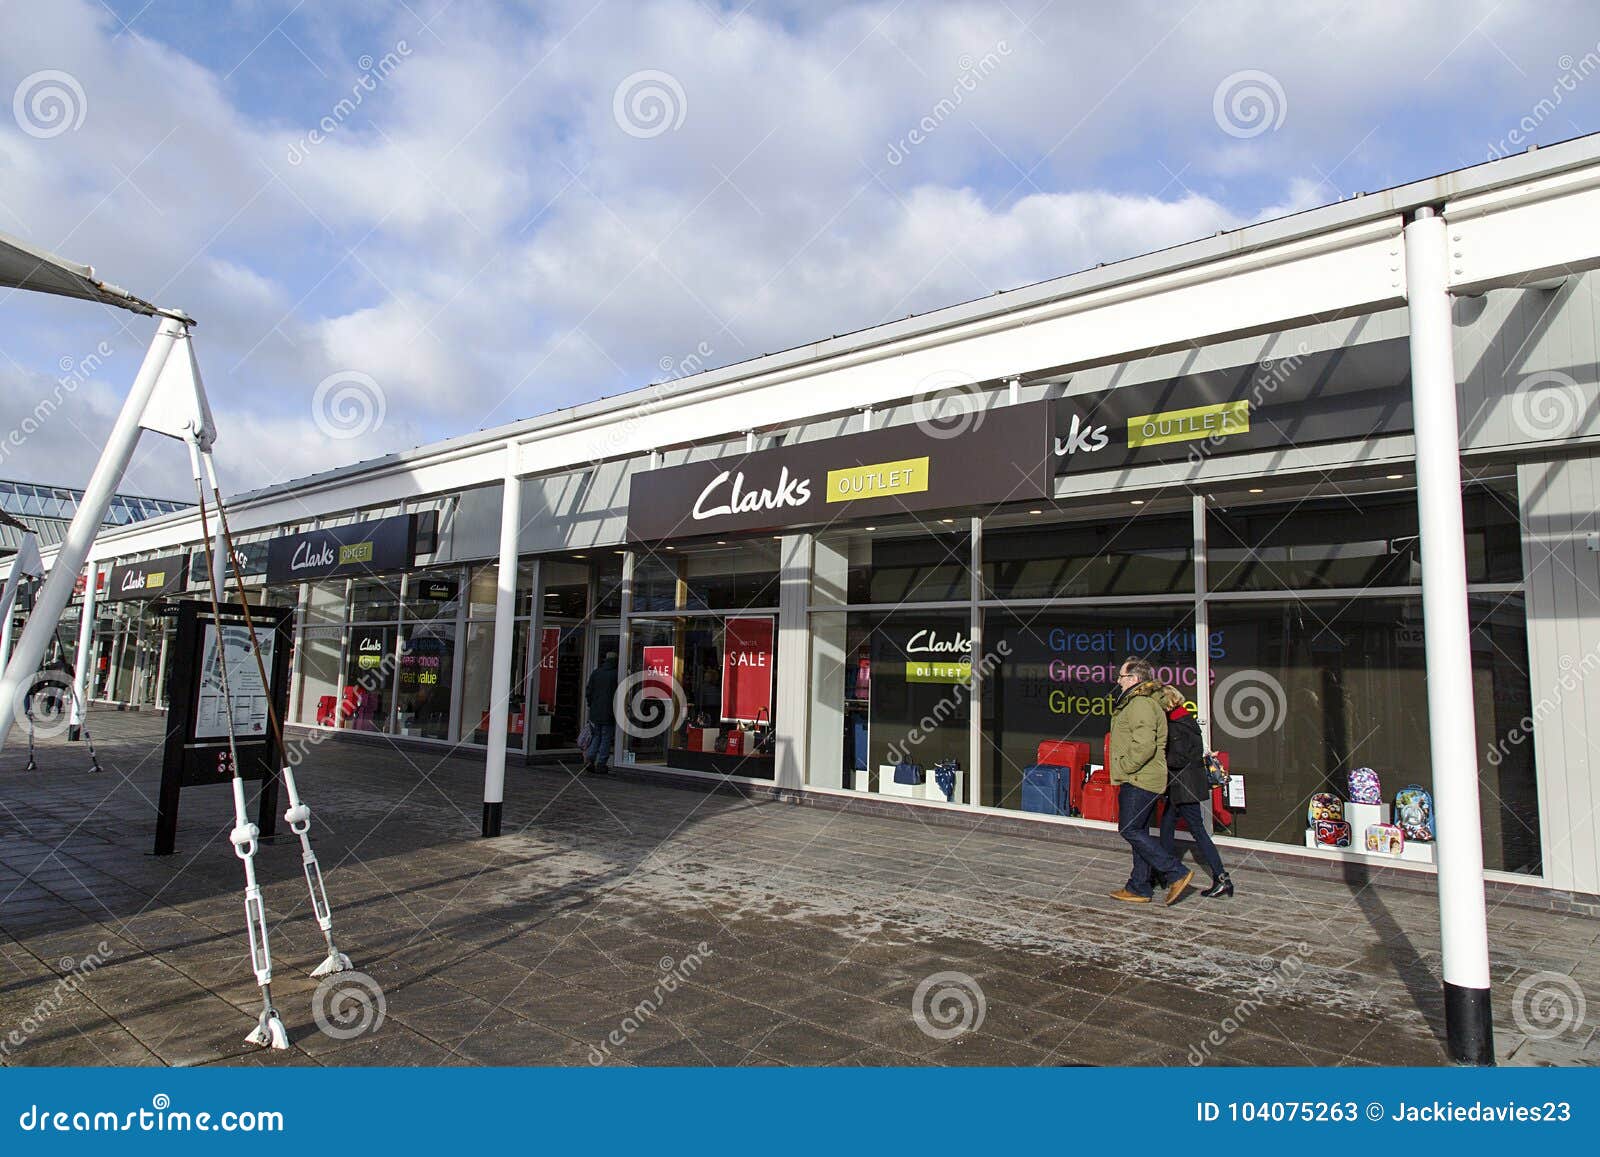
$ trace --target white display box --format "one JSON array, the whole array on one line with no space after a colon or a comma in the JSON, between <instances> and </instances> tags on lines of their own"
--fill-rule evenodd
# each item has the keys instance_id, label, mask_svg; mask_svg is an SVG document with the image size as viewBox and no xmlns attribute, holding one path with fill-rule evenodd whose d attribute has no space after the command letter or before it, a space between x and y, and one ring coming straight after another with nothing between
<instances>
[{"instance_id":1,"label":"white display box","mask_svg":"<svg viewBox=\"0 0 1600 1157\"><path fill-rule=\"evenodd\" d=\"M1435 862L1434 842L1407 841L1401 853L1396 856L1367 851L1364 842L1366 828L1353 826L1352 843L1349 848L1334 848L1316 843L1314 829L1306 828L1304 840L1306 848L1322 851L1351 851L1358 852L1374 860L1402 860L1410 862L1431 864ZM1346 805L1347 816L1351 806L1362 808L1387 808L1387 805Z\"/></svg>"},{"instance_id":2,"label":"white display box","mask_svg":"<svg viewBox=\"0 0 1600 1157\"><path fill-rule=\"evenodd\" d=\"M878 794L911 799L923 799L923 785L898 784L894 780L894 765L878 765Z\"/></svg>"},{"instance_id":3,"label":"white display box","mask_svg":"<svg viewBox=\"0 0 1600 1157\"><path fill-rule=\"evenodd\" d=\"M1351 825L1356 838L1363 839L1367 827L1373 824L1390 823L1390 808L1387 803L1369 804L1346 802L1344 806L1344 817Z\"/></svg>"},{"instance_id":4,"label":"white display box","mask_svg":"<svg viewBox=\"0 0 1600 1157\"><path fill-rule=\"evenodd\" d=\"M926 771L926 779L921 788L921 798L941 802L962 802L964 798L964 769L957 769L955 773L951 799L947 801L944 794L940 789L930 769Z\"/></svg>"},{"instance_id":5,"label":"white display box","mask_svg":"<svg viewBox=\"0 0 1600 1157\"><path fill-rule=\"evenodd\" d=\"M1433 841L1407 841L1400 856L1395 858L1414 862L1427 863L1431 864L1435 862L1434 845Z\"/></svg>"},{"instance_id":6,"label":"white display box","mask_svg":"<svg viewBox=\"0 0 1600 1157\"><path fill-rule=\"evenodd\" d=\"M872 774L869 769L853 769L853 786L855 791L862 792L870 792Z\"/></svg>"}]
</instances>

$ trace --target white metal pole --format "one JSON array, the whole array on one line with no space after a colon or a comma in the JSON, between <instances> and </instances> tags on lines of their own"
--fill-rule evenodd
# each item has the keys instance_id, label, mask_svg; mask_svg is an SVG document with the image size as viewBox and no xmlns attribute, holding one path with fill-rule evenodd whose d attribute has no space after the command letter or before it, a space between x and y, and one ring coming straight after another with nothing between
<instances>
[{"instance_id":1,"label":"white metal pole","mask_svg":"<svg viewBox=\"0 0 1600 1157\"><path fill-rule=\"evenodd\" d=\"M512 658L515 626L515 600L518 564L518 541L520 526L520 481L517 471L518 450L515 442L506 445L506 460L500 538L491 677L488 746L486 759L482 831L484 838L501 835Z\"/></svg>"},{"instance_id":2,"label":"white metal pole","mask_svg":"<svg viewBox=\"0 0 1600 1157\"><path fill-rule=\"evenodd\" d=\"M69 739L76 741L80 736L89 695L92 690L92 658L95 618L97 612L96 591L98 564L90 562L87 572L75 654L74 677L78 694L74 697L69 718Z\"/></svg>"},{"instance_id":3,"label":"white metal pole","mask_svg":"<svg viewBox=\"0 0 1600 1157\"><path fill-rule=\"evenodd\" d=\"M1462 1065L1494 1064L1477 756L1462 512L1458 422L1445 221L1424 207L1404 229L1416 454L1429 719L1447 1044L1453 1060Z\"/></svg>"},{"instance_id":4,"label":"white metal pole","mask_svg":"<svg viewBox=\"0 0 1600 1157\"><path fill-rule=\"evenodd\" d=\"M142 417L175 340L184 332L184 325L170 318L162 319L88 484L4 674L0 676L0 750L15 720L12 706L21 685L32 679L72 594L75 581L81 571L138 442Z\"/></svg>"}]
</instances>

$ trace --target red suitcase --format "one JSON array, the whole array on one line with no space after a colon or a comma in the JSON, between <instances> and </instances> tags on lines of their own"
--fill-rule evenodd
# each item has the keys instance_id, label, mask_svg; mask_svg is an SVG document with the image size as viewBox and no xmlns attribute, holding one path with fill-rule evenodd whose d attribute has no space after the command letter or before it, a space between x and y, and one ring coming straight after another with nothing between
<instances>
[{"instance_id":1,"label":"red suitcase","mask_svg":"<svg viewBox=\"0 0 1600 1157\"><path fill-rule=\"evenodd\" d=\"M1120 790L1107 780L1103 781L1098 778L1084 785L1081 795L1080 808L1083 818L1112 823L1118 822L1119 809L1118 800Z\"/></svg>"}]
</instances>

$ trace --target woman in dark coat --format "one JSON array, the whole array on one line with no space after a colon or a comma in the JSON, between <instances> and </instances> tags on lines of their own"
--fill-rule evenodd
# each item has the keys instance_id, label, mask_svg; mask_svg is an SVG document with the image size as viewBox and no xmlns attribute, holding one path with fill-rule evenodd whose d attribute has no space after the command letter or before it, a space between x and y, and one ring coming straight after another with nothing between
<instances>
[{"instance_id":1,"label":"woman in dark coat","mask_svg":"<svg viewBox=\"0 0 1600 1157\"><path fill-rule=\"evenodd\" d=\"M1161 821L1160 838L1167 850L1176 856L1175 833L1178 820L1185 821L1199 855L1211 873L1213 883L1201 893L1208 898L1231 897L1234 893L1234 885L1224 867L1219 853L1204 822L1201 808L1211 800L1211 788L1204 764L1205 746L1197 721L1187 710L1182 693L1176 687L1166 686L1162 693L1168 720L1166 755L1168 770L1167 804Z\"/></svg>"}]
</instances>

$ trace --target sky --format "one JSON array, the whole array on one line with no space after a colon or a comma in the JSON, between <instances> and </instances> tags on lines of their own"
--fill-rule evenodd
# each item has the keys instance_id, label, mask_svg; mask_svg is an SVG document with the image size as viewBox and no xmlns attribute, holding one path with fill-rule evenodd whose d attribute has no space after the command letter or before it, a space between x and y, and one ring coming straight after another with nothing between
<instances>
[{"instance_id":1,"label":"sky","mask_svg":"<svg viewBox=\"0 0 1600 1157\"><path fill-rule=\"evenodd\" d=\"M242 490L496 425L1064 274L1590 132L1600 125L1600 7L1576 2L1075 3L1064 0L951 3L473 2L469 0L0 0L0 230L94 268L101 278L196 317L195 346L217 422L224 489ZM149 320L84 302L0 290L0 477L82 486L155 326ZM186 455L176 443L148 435L122 489L191 498Z\"/></svg>"}]
</instances>

